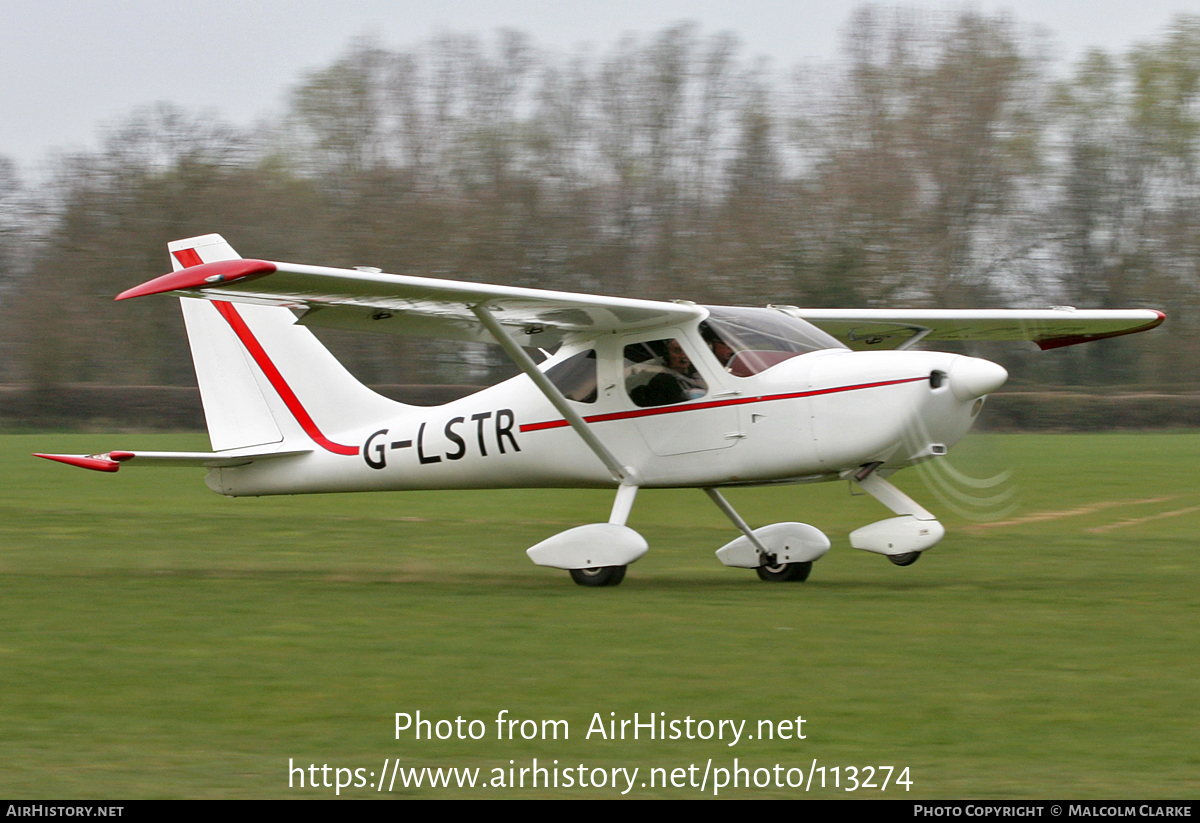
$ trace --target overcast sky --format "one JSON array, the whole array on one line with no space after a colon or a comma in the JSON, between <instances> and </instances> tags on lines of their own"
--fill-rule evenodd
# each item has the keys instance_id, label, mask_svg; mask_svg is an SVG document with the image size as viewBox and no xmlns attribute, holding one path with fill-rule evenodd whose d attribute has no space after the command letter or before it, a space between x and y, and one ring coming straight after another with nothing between
<instances>
[{"instance_id":1,"label":"overcast sky","mask_svg":"<svg viewBox=\"0 0 1200 823\"><path fill-rule=\"evenodd\" d=\"M513 28L531 35L538 46L566 52L586 43L604 51L624 33L652 33L684 19L698 22L702 35L731 30L740 38L745 54L770 57L775 68L828 60L837 52L843 27L857 3L832 0L428 0L107 0L0 0L0 154L15 159L29 176L51 151L96 146L100 126L121 119L137 106L164 100L192 109L209 109L241 125L282 110L285 94L305 70L329 64L355 36L369 35L393 49L412 45L444 32L489 34L500 28ZM1177 13L1200 13L1200 0L1013 0L969 3L970 8L992 13L1009 12L1020 24L1044 28L1065 63L1092 45L1119 52L1140 41L1158 37ZM936 9L968 7L963 4L907 4Z\"/></svg>"}]
</instances>

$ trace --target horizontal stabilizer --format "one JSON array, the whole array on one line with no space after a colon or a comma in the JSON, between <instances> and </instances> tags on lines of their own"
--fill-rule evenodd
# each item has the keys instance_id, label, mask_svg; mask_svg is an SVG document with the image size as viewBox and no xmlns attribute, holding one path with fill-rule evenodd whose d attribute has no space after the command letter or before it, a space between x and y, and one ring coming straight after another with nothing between
<instances>
[{"instance_id":1,"label":"horizontal stabilizer","mask_svg":"<svg viewBox=\"0 0 1200 823\"><path fill-rule=\"evenodd\" d=\"M299 450L264 452L241 451L217 452L195 452L115 451L89 455L72 455L35 453L34 456L97 471L115 472L125 463L151 466L225 468L246 465L259 460L282 458L308 454L311 450Z\"/></svg>"}]
</instances>

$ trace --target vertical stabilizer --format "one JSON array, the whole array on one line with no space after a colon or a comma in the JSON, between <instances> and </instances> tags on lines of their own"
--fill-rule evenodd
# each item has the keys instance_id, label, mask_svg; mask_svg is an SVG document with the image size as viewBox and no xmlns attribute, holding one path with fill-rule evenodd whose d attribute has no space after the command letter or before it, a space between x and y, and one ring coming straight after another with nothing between
<instances>
[{"instance_id":1,"label":"vertical stabilizer","mask_svg":"<svg viewBox=\"0 0 1200 823\"><path fill-rule=\"evenodd\" d=\"M212 448L216 451L282 442L283 438L259 385L250 358L232 330L209 301L195 298L179 298L183 313Z\"/></svg>"},{"instance_id":2,"label":"vertical stabilizer","mask_svg":"<svg viewBox=\"0 0 1200 823\"><path fill-rule=\"evenodd\" d=\"M340 433L379 421L405 406L374 393L354 378L307 328L295 324L295 317L288 307L240 304L194 298L180 298L211 442L214 451L305 440L336 454L356 454L359 448L347 444ZM174 270L207 263L241 258L220 235L213 234L169 243Z\"/></svg>"}]
</instances>

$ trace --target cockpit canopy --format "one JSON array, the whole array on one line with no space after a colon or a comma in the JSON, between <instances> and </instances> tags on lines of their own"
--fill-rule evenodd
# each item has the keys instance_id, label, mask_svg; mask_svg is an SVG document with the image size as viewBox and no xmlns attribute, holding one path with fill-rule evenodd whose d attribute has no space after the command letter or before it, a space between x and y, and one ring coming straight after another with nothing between
<instances>
[{"instance_id":1,"label":"cockpit canopy","mask_svg":"<svg viewBox=\"0 0 1200 823\"><path fill-rule=\"evenodd\" d=\"M747 377L763 372L783 361L810 352L845 348L834 338L805 321L774 309L707 307L710 315L699 326L700 336L720 365L733 377ZM636 406L645 407L670 405L701 399L711 387L690 359L697 353L695 340L672 338L637 340L622 347L626 393ZM590 348L577 352L545 369L546 376L567 399L588 405L597 402L598 370L596 349Z\"/></svg>"},{"instance_id":2,"label":"cockpit canopy","mask_svg":"<svg viewBox=\"0 0 1200 823\"><path fill-rule=\"evenodd\" d=\"M718 307L708 306L709 316L699 327L702 336L720 362L731 375L745 377L760 373L785 360L814 351L846 348L839 341L807 322L775 309Z\"/></svg>"}]
</instances>

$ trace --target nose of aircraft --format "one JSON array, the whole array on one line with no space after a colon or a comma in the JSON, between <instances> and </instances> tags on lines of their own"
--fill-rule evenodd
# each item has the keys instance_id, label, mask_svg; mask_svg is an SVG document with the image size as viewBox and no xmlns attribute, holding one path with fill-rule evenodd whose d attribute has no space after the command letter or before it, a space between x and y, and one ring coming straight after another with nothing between
<instances>
[{"instance_id":1,"label":"nose of aircraft","mask_svg":"<svg viewBox=\"0 0 1200 823\"><path fill-rule=\"evenodd\" d=\"M949 382L953 394L960 400L966 402L993 392L1005 383L1008 377L1007 371L998 364L983 359L963 356L955 361L948 374Z\"/></svg>"}]
</instances>

